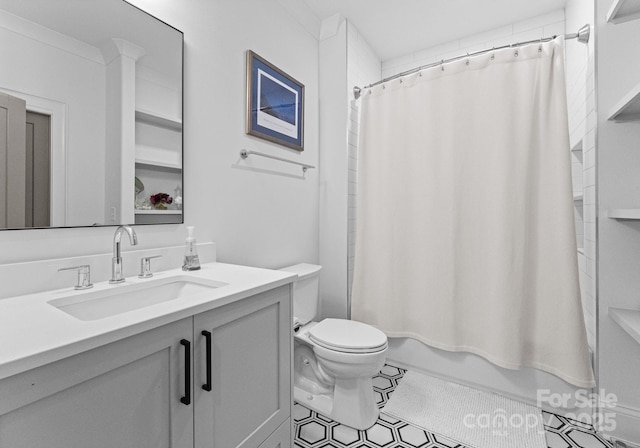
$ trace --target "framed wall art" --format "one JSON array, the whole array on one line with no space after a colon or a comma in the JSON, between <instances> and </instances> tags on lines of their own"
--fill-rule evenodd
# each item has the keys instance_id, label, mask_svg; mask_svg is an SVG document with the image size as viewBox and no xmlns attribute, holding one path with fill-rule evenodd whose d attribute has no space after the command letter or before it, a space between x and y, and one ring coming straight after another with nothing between
<instances>
[{"instance_id":1,"label":"framed wall art","mask_svg":"<svg viewBox=\"0 0 640 448\"><path fill-rule=\"evenodd\" d=\"M247 100L246 133L261 138L274 142L299 151L303 151L304 145L304 85L287 74L252 51L247 50Z\"/></svg>"}]
</instances>

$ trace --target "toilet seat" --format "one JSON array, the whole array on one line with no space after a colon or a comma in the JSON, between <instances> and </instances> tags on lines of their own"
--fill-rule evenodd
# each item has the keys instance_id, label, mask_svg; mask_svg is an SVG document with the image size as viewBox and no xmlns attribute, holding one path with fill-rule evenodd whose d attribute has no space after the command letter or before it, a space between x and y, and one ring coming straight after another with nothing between
<instances>
[{"instance_id":1,"label":"toilet seat","mask_svg":"<svg viewBox=\"0 0 640 448\"><path fill-rule=\"evenodd\" d=\"M360 322L343 319L325 319L309 330L309 339L320 346L330 350L346 353L374 353L387 349L387 336L381 331L369 325Z\"/></svg>"}]
</instances>

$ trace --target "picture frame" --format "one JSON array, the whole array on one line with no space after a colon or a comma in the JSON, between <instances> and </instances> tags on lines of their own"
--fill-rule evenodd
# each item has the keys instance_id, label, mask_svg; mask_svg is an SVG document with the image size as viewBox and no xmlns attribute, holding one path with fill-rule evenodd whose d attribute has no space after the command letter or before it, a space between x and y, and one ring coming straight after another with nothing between
<instances>
[{"instance_id":1,"label":"picture frame","mask_svg":"<svg viewBox=\"0 0 640 448\"><path fill-rule=\"evenodd\" d=\"M247 49L246 59L247 75L246 133L284 146L299 151L304 151L304 85L252 51Z\"/></svg>"}]
</instances>

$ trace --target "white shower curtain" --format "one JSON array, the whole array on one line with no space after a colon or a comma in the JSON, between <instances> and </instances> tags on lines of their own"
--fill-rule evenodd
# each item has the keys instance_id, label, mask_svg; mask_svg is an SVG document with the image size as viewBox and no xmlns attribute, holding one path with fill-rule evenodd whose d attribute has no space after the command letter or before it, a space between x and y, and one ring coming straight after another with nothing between
<instances>
[{"instance_id":1,"label":"white shower curtain","mask_svg":"<svg viewBox=\"0 0 640 448\"><path fill-rule=\"evenodd\" d=\"M375 325L392 337L410 337L444 350L473 352L505 368L533 367L544 370L580 387L594 387L579 290L564 72L563 37L550 42L497 51L432 68L363 91L359 149L357 230L351 318Z\"/></svg>"}]
</instances>

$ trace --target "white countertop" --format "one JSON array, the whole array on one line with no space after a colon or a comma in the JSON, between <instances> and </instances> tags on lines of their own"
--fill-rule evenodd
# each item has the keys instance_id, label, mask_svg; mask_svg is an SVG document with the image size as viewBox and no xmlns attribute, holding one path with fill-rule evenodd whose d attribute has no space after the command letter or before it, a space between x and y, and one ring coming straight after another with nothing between
<instances>
[{"instance_id":1,"label":"white countertop","mask_svg":"<svg viewBox=\"0 0 640 448\"><path fill-rule=\"evenodd\" d=\"M185 275L222 282L228 284L213 290L204 297L200 295L173 300L97 320L83 321L75 318L46 302L60 297L76 295L150 281L136 276L127 277L125 284L111 285L107 282L96 283L92 289L84 291L76 291L71 287L0 300L0 379L92 349L223 305L293 282L298 276L287 272L218 263L203 264L201 270L188 272L177 269L155 273L152 279L180 275Z\"/></svg>"}]
</instances>

